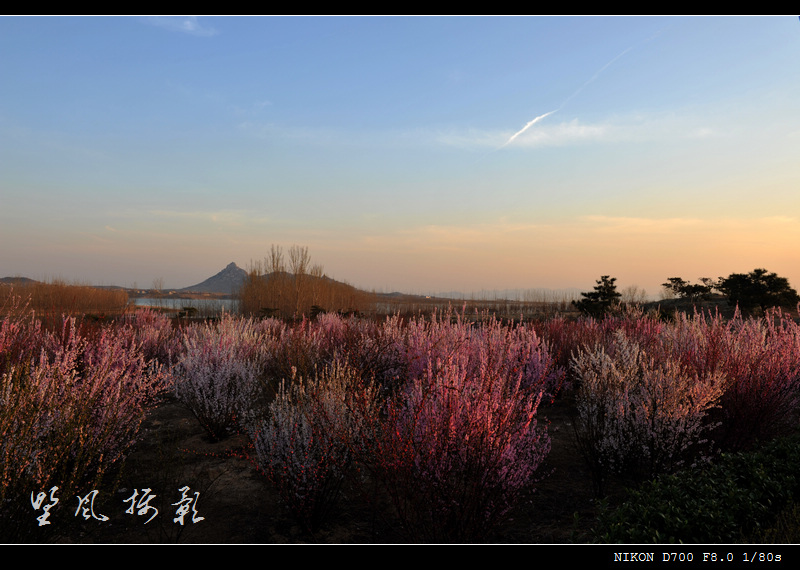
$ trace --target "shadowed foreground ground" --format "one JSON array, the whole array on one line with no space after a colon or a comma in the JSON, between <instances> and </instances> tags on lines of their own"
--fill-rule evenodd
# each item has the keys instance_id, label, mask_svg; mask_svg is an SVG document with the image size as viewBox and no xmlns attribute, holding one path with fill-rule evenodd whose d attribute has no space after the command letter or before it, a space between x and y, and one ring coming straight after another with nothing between
<instances>
[{"instance_id":1,"label":"shadowed foreground ground","mask_svg":"<svg viewBox=\"0 0 800 570\"><path fill-rule=\"evenodd\" d=\"M396 543L407 541L386 497L358 488L346 488L338 510L315 536L303 532L280 502L270 483L247 458L247 439L240 435L215 443L210 442L200 424L189 411L174 401L167 400L150 412L143 425L144 437L129 457L119 483L100 490L94 502L94 514L110 517L108 521L72 517L59 542L80 543ZM552 450L538 474L544 478L533 493L528 493L509 519L489 540L494 543L551 543L586 542L595 517L591 481L575 446L567 404L559 401L554 406L540 407L539 420L549 419ZM195 499L184 518L184 526L174 522L184 486L188 499ZM74 512L78 505L77 498L61 497L60 508ZM141 505L147 487L154 498ZM135 490L137 505L131 514L131 497ZM191 506L196 508L195 520L193 524Z\"/></svg>"}]
</instances>

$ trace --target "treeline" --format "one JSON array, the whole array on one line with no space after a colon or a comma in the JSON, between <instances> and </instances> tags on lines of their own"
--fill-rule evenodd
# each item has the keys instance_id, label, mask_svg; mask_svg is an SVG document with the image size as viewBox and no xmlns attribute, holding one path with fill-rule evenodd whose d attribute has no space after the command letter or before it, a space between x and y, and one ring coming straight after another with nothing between
<instances>
[{"instance_id":1,"label":"treeline","mask_svg":"<svg viewBox=\"0 0 800 570\"><path fill-rule=\"evenodd\" d=\"M694 301L707 299L716 291L728 298L729 304L738 306L742 310L750 314L759 309L762 315L769 307L782 307L791 308L800 303L800 295L790 285L788 279L769 272L763 268L758 268L746 274L734 273L725 278L720 276L716 281L709 278L700 278L700 284L692 284L678 277L672 277L662 285L667 292L678 297Z\"/></svg>"},{"instance_id":2,"label":"treeline","mask_svg":"<svg viewBox=\"0 0 800 570\"><path fill-rule=\"evenodd\" d=\"M726 299L729 306L737 308L746 315L764 315L769 308L779 307L787 309L796 309L800 303L800 295L790 285L788 279L781 277L762 268L758 268L746 274L736 273L715 280L708 278L700 278L700 283L692 284L679 277L671 277L662 285L666 298L681 298L693 303L710 300L714 296L714 292ZM625 296L616 290L616 278L605 275L597 281L593 291L581 293L582 299L571 304L584 314L596 317L608 314L623 306L630 304L643 304L626 302Z\"/></svg>"},{"instance_id":3,"label":"treeline","mask_svg":"<svg viewBox=\"0 0 800 570\"><path fill-rule=\"evenodd\" d=\"M238 294L240 312L246 316L260 316L284 318L299 318L304 315L311 316L324 312L353 313L365 313L375 305L375 295L345 283L334 280L327 276L320 264L312 264L308 248L295 245L291 246L285 255L282 246L272 245L270 252L262 261L252 262L248 270L248 275Z\"/></svg>"}]
</instances>

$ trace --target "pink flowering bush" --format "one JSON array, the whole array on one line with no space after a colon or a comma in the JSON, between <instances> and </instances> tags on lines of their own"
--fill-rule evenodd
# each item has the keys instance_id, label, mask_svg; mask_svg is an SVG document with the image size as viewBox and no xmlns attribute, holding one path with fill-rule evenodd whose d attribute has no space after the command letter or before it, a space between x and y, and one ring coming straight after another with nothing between
<instances>
[{"instance_id":1,"label":"pink flowering bush","mask_svg":"<svg viewBox=\"0 0 800 570\"><path fill-rule=\"evenodd\" d=\"M140 309L134 314L131 324L136 340L140 344L143 354L148 361L153 361L169 368L175 365L182 355L183 347L180 331L173 324L172 319L160 312L149 309Z\"/></svg>"},{"instance_id":2,"label":"pink flowering bush","mask_svg":"<svg viewBox=\"0 0 800 570\"><path fill-rule=\"evenodd\" d=\"M470 365L473 372L482 375L492 375L502 378L519 376L522 387L526 392L535 393L542 392L542 396L552 401L562 388L565 376L564 370L559 368L550 354L547 346L538 336L533 328L522 325L503 326L495 317L484 319L471 337L471 360Z\"/></svg>"},{"instance_id":3,"label":"pink flowering bush","mask_svg":"<svg viewBox=\"0 0 800 570\"><path fill-rule=\"evenodd\" d=\"M590 350L603 344L605 337L605 333L599 321L590 317L582 317L578 319L567 319L561 316L537 322L533 325L539 337L547 343L551 355L557 365L565 369L569 368L573 356L581 350Z\"/></svg>"},{"instance_id":4,"label":"pink flowering bush","mask_svg":"<svg viewBox=\"0 0 800 570\"><path fill-rule=\"evenodd\" d=\"M226 313L218 322L192 325L184 330L184 353L177 367L174 391L177 398L189 408L206 430L210 438L215 441L227 437L238 425L238 418L247 411L254 396L263 367L263 338L252 319L234 318Z\"/></svg>"},{"instance_id":5,"label":"pink flowering bush","mask_svg":"<svg viewBox=\"0 0 800 570\"><path fill-rule=\"evenodd\" d=\"M75 492L83 485L97 486L112 467L118 467L136 441L146 409L164 387L164 378L158 367L149 366L127 328L117 330L106 326L87 336L79 334L79 322L74 318L64 319L61 330L42 332L33 322L3 320L4 343L0 357L5 363L0 382L0 523L5 538L22 535L30 529L19 523L22 511L30 518L30 494L58 486L62 494ZM39 352L7 352L9 335L18 334L23 338L29 337L28 326L40 333Z\"/></svg>"},{"instance_id":6,"label":"pink flowering bush","mask_svg":"<svg viewBox=\"0 0 800 570\"><path fill-rule=\"evenodd\" d=\"M791 432L798 426L798 406L800 402L800 326L780 313L769 313L761 319L734 319L729 323L730 333L723 370L729 380L721 403L722 439L727 449L747 449L756 441L765 441Z\"/></svg>"},{"instance_id":7,"label":"pink flowering bush","mask_svg":"<svg viewBox=\"0 0 800 570\"><path fill-rule=\"evenodd\" d=\"M373 379L384 387L395 384L404 373L405 365L401 339L405 334L402 324L396 318L388 319L383 325L352 317L344 317L331 313L322 313L313 320L305 319L292 325L268 318L259 325L265 336L263 350L265 361L265 378L267 389L274 396L280 382L293 374L304 377L313 376L315 372L340 360L347 360L349 366L364 378Z\"/></svg>"},{"instance_id":8,"label":"pink flowering bush","mask_svg":"<svg viewBox=\"0 0 800 570\"><path fill-rule=\"evenodd\" d=\"M248 424L258 465L266 472L293 513L309 531L317 530L334 503L351 465L366 465L389 493L411 537L418 540L481 540L506 517L522 492L532 484L534 473L549 450L549 437L537 423L536 414L543 394L554 395L564 377L533 329L522 326L508 327L489 317L472 324L461 315L445 314L405 321L396 316L378 324L326 314L291 326L266 323L270 333L266 342L271 377L282 370L274 362L280 354L283 367L291 367L267 407L251 409ZM319 372L301 372L314 364Z\"/></svg>"},{"instance_id":9,"label":"pink flowering bush","mask_svg":"<svg viewBox=\"0 0 800 570\"><path fill-rule=\"evenodd\" d=\"M664 331L664 358L672 358L686 368L700 375L719 373L725 377L724 393L720 399L720 407L713 414L720 424L715 437L724 450L735 451L747 449L759 440L764 441L789 432L797 426L800 391L800 326L785 315L777 311L758 318L743 319L738 312L732 319L724 320L718 315L681 316Z\"/></svg>"},{"instance_id":10,"label":"pink flowering bush","mask_svg":"<svg viewBox=\"0 0 800 570\"><path fill-rule=\"evenodd\" d=\"M449 310L441 314L435 311L427 321L424 317L411 319L405 326L402 332L403 354L408 382L425 377L431 367L436 368L440 362L444 362L458 352L466 348L471 336L472 325L464 319L464 314L453 313ZM396 320L395 325L401 324Z\"/></svg>"},{"instance_id":11,"label":"pink flowering bush","mask_svg":"<svg viewBox=\"0 0 800 570\"><path fill-rule=\"evenodd\" d=\"M648 351L659 344L665 325L654 316L645 314L638 307L625 307L612 315L608 315L601 319L583 316L576 319L568 319L558 317L538 322L534 325L537 332L546 343L556 364L566 369L570 367L572 359L579 351L591 351L598 347L608 350L613 341L615 331L622 329L627 337Z\"/></svg>"},{"instance_id":12,"label":"pink flowering bush","mask_svg":"<svg viewBox=\"0 0 800 570\"><path fill-rule=\"evenodd\" d=\"M363 319L352 317L344 318L338 315L327 314L317 317L317 326L330 327L330 323L335 323L337 332L335 341L326 343L325 363L329 364L345 358L350 366L363 378L373 380L384 389L389 389L400 382L400 378L405 376L405 361L401 347L404 331L400 320L396 317L387 319L381 323L377 323Z\"/></svg>"},{"instance_id":13,"label":"pink flowering bush","mask_svg":"<svg viewBox=\"0 0 800 570\"><path fill-rule=\"evenodd\" d=\"M439 365L455 357L467 356L466 365L471 374L484 375L514 376L521 374L523 387L531 391L544 389L548 398L552 399L561 388L564 380L564 374L550 355L548 347L539 337L535 329L521 324L505 325L493 317L483 313L476 322L468 322L465 315L448 311L440 315L434 313L428 322L423 318L411 319L401 335L392 335L402 337L402 350L405 361L405 369L408 380L422 378L429 374L431 368L436 372Z\"/></svg>"},{"instance_id":14,"label":"pink flowering bush","mask_svg":"<svg viewBox=\"0 0 800 570\"><path fill-rule=\"evenodd\" d=\"M9 296L0 308L0 374L4 373L11 367L20 362L28 361L39 353L43 337L43 331L41 321L35 318L33 311L28 310L28 306L21 298L14 296Z\"/></svg>"},{"instance_id":15,"label":"pink flowering bush","mask_svg":"<svg viewBox=\"0 0 800 570\"><path fill-rule=\"evenodd\" d=\"M718 372L704 375L688 371L677 362L670 359L660 360L649 355L626 335L623 329L615 331L609 351L597 346L594 350L580 351L573 359L573 371L580 384L576 397L576 419L574 424L579 447L591 469L596 492L602 495L607 477L613 474L641 481L657 474L674 470L687 462L703 458L708 446L706 436L710 427L706 419L708 412L716 405L724 390L724 378Z\"/></svg>"},{"instance_id":16,"label":"pink flowering bush","mask_svg":"<svg viewBox=\"0 0 800 570\"><path fill-rule=\"evenodd\" d=\"M265 331L263 350L266 380L269 385L269 390L273 392L277 391L278 385L283 379L291 377L293 373L300 376L312 376L317 368L324 366L326 346L323 346L323 338L314 327L312 322L306 319L292 325L284 323L275 319L268 319L263 323L259 325L259 331Z\"/></svg>"}]
</instances>

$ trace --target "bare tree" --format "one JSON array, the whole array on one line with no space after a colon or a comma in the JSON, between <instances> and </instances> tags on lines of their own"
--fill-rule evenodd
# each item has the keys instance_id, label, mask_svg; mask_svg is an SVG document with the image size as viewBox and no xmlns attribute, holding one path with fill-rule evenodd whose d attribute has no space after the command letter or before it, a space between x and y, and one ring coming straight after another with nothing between
<instances>
[{"instance_id":1,"label":"bare tree","mask_svg":"<svg viewBox=\"0 0 800 570\"><path fill-rule=\"evenodd\" d=\"M311 306L322 306L323 302L321 296L324 275L323 268L320 264L313 264L308 272L311 279Z\"/></svg>"},{"instance_id":2,"label":"bare tree","mask_svg":"<svg viewBox=\"0 0 800 570\"><path fill-rule=\"evenodd\" d=\"M266 266L269 272L274 273L282 273L286 271L286 267L284 261L282 247L278 245L272 244L269 256L266 259Z\"/></svg>"},{"instance_id":3,"label":"bare tree","mask_svg":"<svg viewBox=\"0 0 800 570\"><path fill-rule=\"evenodd\" d=\"M647 302L647 292L635 285L631 285L622 290L620 301L625 304L634 305L641 305Z\"/></svg>"},{"instance_id":4,"label":"bare tree","mask_svg":"<svg viewBox=\"0 0 800 570\"><path fill-rule=\"evenodd\" d=\"M273 245L263 262L252 263L246 280L239 293L241 313L252 315L294 317L312 314L314 305L329 311L364 311L374 303L374 296L345 283L335 281L326 277L320 264L312 264L307 247L293 246L288 250L286 258L280 246Z\"/></svg>"},{"instance_id":5,"label":"bare tree","mask_svg":"<svg viewBox=\"0 0 800 570\"><path fill-rule=\"evenodd\" d=\"M286 308L284 305L288 302L288 278L286 265L284 259L282 247L278 245L272 244L269 256L266 261L266 265L269 271L267 288L269 292L271 307L281 312L285 312Z\"/></svg>"},{"instance_id":6,"label":"bare tree","mask_svg":"<svg viewBox=\"0 0 800 570\"><path fill-rule=\"evenodd\" d=\"M301 308L304 304L304 298L306 282L306 277L310 263L310 257L308 253L308 248L296 245L292 245L289 250L289 258L290 270L293 276L294 284L294 317L297 318L301 313Z\"/></svg>"}]
</instances>

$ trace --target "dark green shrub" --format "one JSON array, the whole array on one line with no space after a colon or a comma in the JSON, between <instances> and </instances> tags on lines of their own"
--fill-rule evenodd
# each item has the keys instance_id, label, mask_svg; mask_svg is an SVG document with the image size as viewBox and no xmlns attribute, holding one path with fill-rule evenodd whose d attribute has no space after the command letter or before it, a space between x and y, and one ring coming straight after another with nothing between
<instances>
[{"instance_id":1,"label":"dark green shrub","mask_svg":"<svg viewBox=\"0 0 800 570\"><path fill-rule=\"evenodd\" d=\"M790 502L800 497L800 437L795 436L770 443L757 452L749 453L723 454L711 465L701 470L687 470L673 475L660 477L644 484L631 492L624 503L613 509L607 509L602 512L596 534L599 541L609 543L723 543L749 542L748 537L757 536L761 529L773 527L777 518Z\"/></svg>"},{"instance_id":2,"label":"dark green shrub","mask_svg":"<svg viewBox=\"0 0 800 570\"><path fill-rule=\"evenodd\" d=\"M800 544L800 505L793 500L788 506L783 509L772 526L761 530L754 534L747 542L759 544Z\"/></svg>"}]
</instances>

